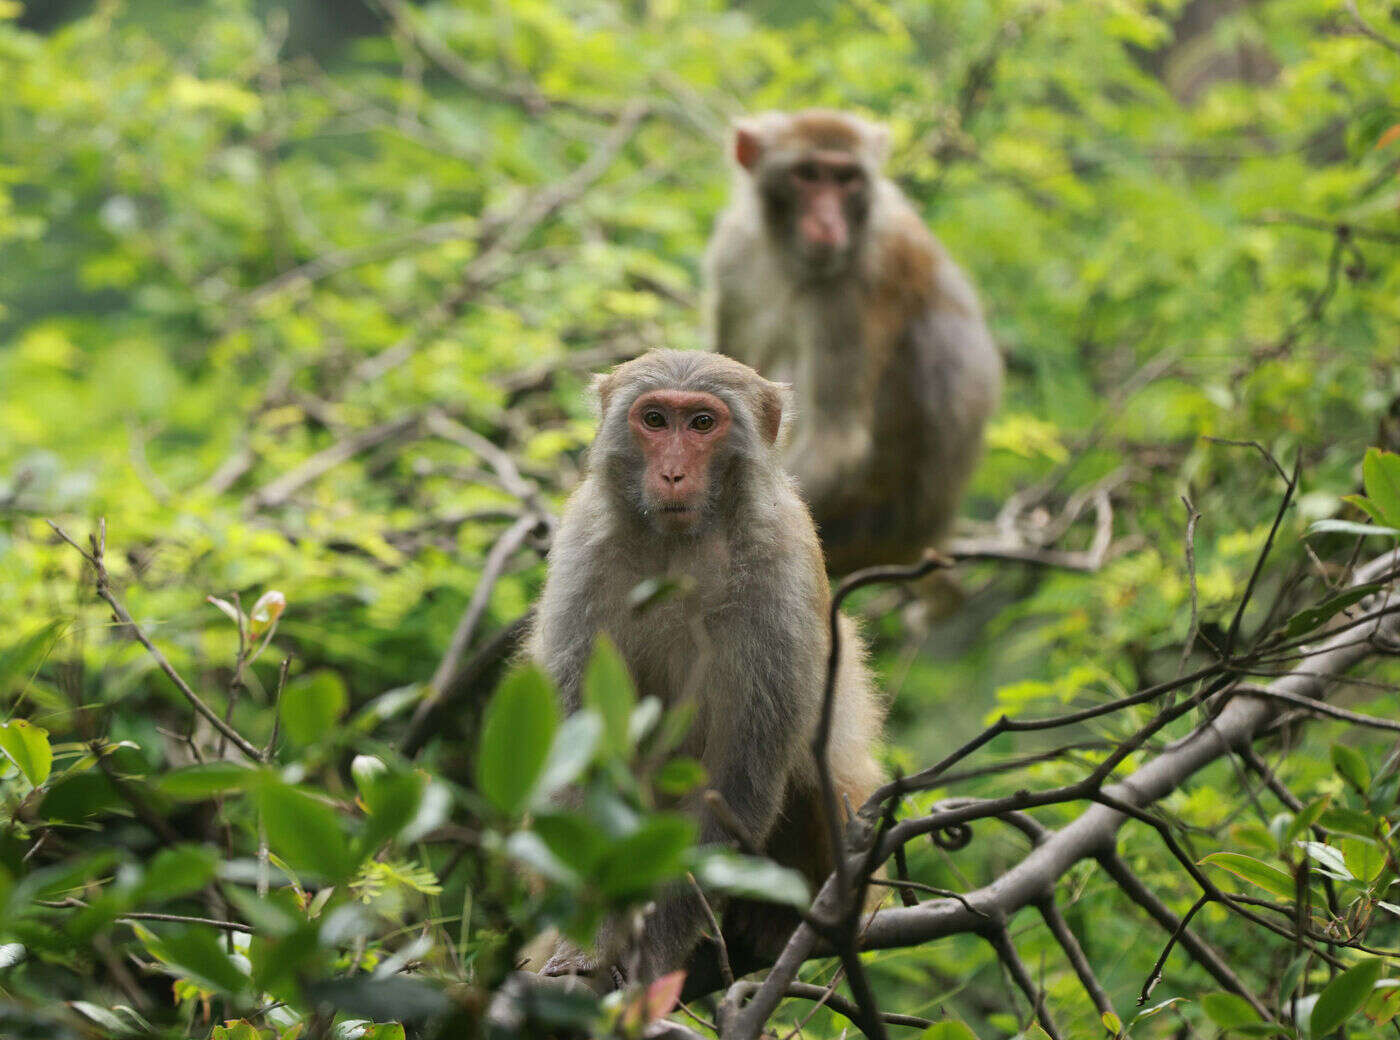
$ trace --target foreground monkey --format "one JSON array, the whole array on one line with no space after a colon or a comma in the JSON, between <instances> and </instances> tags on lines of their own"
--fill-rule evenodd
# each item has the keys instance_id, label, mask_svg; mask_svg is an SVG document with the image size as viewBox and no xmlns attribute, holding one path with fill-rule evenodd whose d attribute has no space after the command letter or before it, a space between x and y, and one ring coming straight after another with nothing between
<instances>
[{"instance_id":1,"label":"foreground monkey","mask_svg":"<svg viewBox=\"0 0 1400 1040\"><path fill-rule=\"evenodd\" d=\"M793 382L796 396L795 436L785 459L812 511L833 573L845 573L871 564L908 562L947 533L980 451L984 423L999 399L1002 366L970 282L924 225L896 185L881 173L888 143L884 129L847 114L816 109L795 114L771 113L736 123L732 144L737 173L731 203L718 222L706 257L716 349L753 366L768 377Z\"/></svg>"},{"instance_id":2,"label":"foreground monkey","mask_svg":"<svg viewBox=\"0 0 1400 1040\"><path fill-rule=\"evenodd\" d=\"M671 704L691 696L697 709L683 750L704 763L710 787L718 791L749 835L775 859L802 870L818 885L834 865L810 744L818 721L828 649L830 591L813 525L775 450L784 410L784 389L730 358L699 352L653 351L596 379L601 418L584 481L572 495L555 538L530 649L557 684L569 712L580 705L582 675L596 635L605 631L616 643L641 694ZM853 625L845 618L829 757L839 798L858 808L882 780L873 755L884 712L873 693ZM648 979L682 965L698 938L705 910L692 893L679 890L662 895L641 936L640 974ZM607 929L596 952L563 946L544 967L546 975L593 971L617 965L626 943ZM638 611L629 606L628 595L642 580L663 575L690 578L690 591ZM727 842L731 837L708 810L697 805L701 843ZM756 935L766 930L760 919L746 926Z\"/></svg>"}]
</instances>

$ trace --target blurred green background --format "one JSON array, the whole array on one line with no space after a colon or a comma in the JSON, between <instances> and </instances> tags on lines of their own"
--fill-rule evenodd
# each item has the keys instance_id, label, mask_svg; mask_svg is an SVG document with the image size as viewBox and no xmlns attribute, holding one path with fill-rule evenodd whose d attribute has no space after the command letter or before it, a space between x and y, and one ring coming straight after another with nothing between
<instances>
[{"instance_id":1,"label":"blurred green background","mask_svg":"<svg viewBox=\"0 0 1400 1040\"><path fill-rule=\"evenodd\" d=\"M1203 438L1255 441L1304 474L1249 626L1262 628L1318 589L1301 532L1358 487L1364 448L1400 442L1400 52L1362 34L1344 4L1320 0L823 0L814 4L593 0L0 2L0 650L53 628L42 663L0 679L9 709L63 738L129 740L150 773L179 762L188 709L139 648L111 631L74 554L42 521L52 518L80 537L105 517L109 565L127 607L183 673L222 711L238 633L204 598L281 590L289 606L231 719L255 743L268 739L276 665L291 657L291 686L318 684L357 721L299 760L309 782L344 797L352 752L395 742L475 588L486 552L521 510L486 458L434 432L440 414L491 440L554 505L574 483L593 422L583 392L588 372L651 346L701 347L699 258L729 182L722 148L727 121L742 112L819 105L855 109L892 128L891 173L979 286L1010 377L966 511L970 528L1022 490L1051 511L1100 480L1113 496L1114 547L1095 575L987 563L963 569L961 609L930 627L911 627L888 592L858 600L892 706L889 760L907 769L928 763L984 724L989 714L1116 696L1177 673L1192 611L1182 496L1199 512L1194 557L1203 632L1227 624L1276 510L1284 482L1258 451ZM972 939L874 958L876 980L899 1010L956 1009L988 1037L1015 1034L1017 1006L986 947ZM1128 1009L1163 937L1083 867L1070 878L1070 915L1121 1008ZM1169 800L1203 847L1242 841L1236 776L1224 765ZM946 887L983 883L1021 855L1020 838L988 827L965 853L916 855L915 876ZM1058 1018L1092 1036L1098 1017L1038 926L1025 925L1023 955L1043 968ZM542 582L541 554L525 549L493 590L476 644L523 614ZM1199 920L1234 964L1266 981L1284 959L1210 907ZM448 721L421 761L433 773L460 779L477 720L471 706ZM990 793L1078 778L1091 748L956 790ZM1130 839L1135 863L1181 911L1196 895L1147 833ZM82 972L57 954L13 992L83 993ZM1323 741L1284 769L1301 790L1336 788ZM1157 996L1194 993L1209 982L1179 956ZM1379 32L1400 40L1395 7L1367 0L1362 13ZM1107 718L1074 738L1094 743L1127 733L1134 718ZM410 884L396 918L410 929L429 909ZM991 760L1039 750L1045 742L1003 738ZM1380 687L1359 691L1383 715L1400 704ZM432 912L462 917L462 882ZM1345 557L1351 543L1311 539L1320 557ZM1083 549L1093 532L1086 517L1063 544ZM823 1012L809 1035L840 1032ZM12 807L29 792L11 770Z\"/></svg>"}]
</instances>

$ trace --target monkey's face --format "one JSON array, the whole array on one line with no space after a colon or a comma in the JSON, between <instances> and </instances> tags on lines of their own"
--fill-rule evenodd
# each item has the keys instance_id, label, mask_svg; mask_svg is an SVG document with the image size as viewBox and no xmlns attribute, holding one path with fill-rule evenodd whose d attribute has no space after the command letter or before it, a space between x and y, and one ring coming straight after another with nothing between
<instances>
[{"instance_id":1,"label":"monkey's face","mask_svg":"<svg viewBox=\"0 0 1400 1040\"><path fill-rule=\"evenodd\" d=\"M715 476L716 460L730 433L731 411L722 399L708 392L672 389L655 389L640 394L628 411L628 427L642 455L641 503L644 513L665 531L691 531L705 514Z\"/></svg>"},{"instance_id":2,"label":"monkey's face","mask_svg":"<svg viewBox=\"0 0 1400 1040\"><path fill-rule=\"evenodd\" d=\"M786 241L789 255L807 274L832 277L846 270L863 237L869 204L870 178L856 155L845 150L812 150L767 170L762 184L769 220Z\"/></svg>"}]
</instances>

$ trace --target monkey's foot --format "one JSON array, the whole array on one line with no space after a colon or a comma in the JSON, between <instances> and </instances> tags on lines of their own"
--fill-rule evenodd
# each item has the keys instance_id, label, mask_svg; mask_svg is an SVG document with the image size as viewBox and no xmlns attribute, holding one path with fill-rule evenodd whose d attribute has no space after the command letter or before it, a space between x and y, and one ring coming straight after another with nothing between
<instances>
[{"instance_id":1,"label":"monkey's foot","mask_svg":"<svg viewBox=\"0 0 1400 1040\"><path fill-rule=\"evenodd\" d=\"M545 976L590 975L597 973L599 966L599 961L595 953L583 950L566 943L561 943L554 953L540 970L540 974Z\"/></svg>"}]
</instances>

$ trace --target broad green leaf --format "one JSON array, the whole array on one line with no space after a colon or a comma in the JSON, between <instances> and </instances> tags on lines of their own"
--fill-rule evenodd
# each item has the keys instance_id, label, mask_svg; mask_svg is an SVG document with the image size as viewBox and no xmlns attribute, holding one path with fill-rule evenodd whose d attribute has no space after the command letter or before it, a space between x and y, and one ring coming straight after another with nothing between
<instances>
[{"instance_id":1,"label":"broad green leaf","mask_svg":"<svg viewBox=\"0 0 1400 1040\"><path fill-rule=\"evenodd\" d=\"M1295 885L1293 879L1289 874L1280 869L1248 856L1236 853L1220 852L1205 856L1199 863L1208 863L1226 870L1247 881L1288 901L1295 897Z\"/></svg>"},{"instance_id":2,"label":"broad green leaf","mask_svg":"<svg viewBox=\"0 0 1400 1040\"><path fill-rule=\"evenodd\" d=\"M1364 795L1370 787L1371 775L1364 756L1354 748L1341 744L1334 744L1331 748L1331 760L1338 774L1360 793Z\"/></svg>"},{"instance_id":3,"label":"broad green leaf","mask_svg":"<svg viewBox=\"0 0 1400 1040\"><path fill-rule=\"evenodd\" d=\"M811 894L806 880L799 872L779 865L766 859L744 855L725 849L702 856L695 868L696 878L704 888L759 901L788 905L804 911L810 906Z\"/></svg>"},{"instance_id":4,"label":"broad green leaf","mask_svg":"<svg viewBox=\"0 0 1400 1040\"><path fill-rule=\"evenodd\" d=\"M1339 843L1346 864L1352 875L1362 882L1368 883L1375 880L1384 868L1386 861L1386 853L1376 842L1359 838L1347 837L1341 839Z\"/></svg>"},{"instance_id":5,"label":"broad green leaf","mask_svg":"<svg viewBox=\"0 0 1400 1040\"><path fill-rule=\"evenodd\" d=\"M559 722L559 708L549 681L536 665L527 664L508 676L492 699L485 713L476 764L476 779L480 791L495 808L505 816L514 816L527 806L542 775Z\"/></svg>"},{"instance_id":6,"label":"broad green leaf","mask_svg":"<svg viewBox=\"0 0 1400 1040\"><path fill-rule=\"evenodd\" d=\"M1262 1021L1260 1016L1244 998L1235 994L1224 992L1212 992L1201 997L1202 1009L1210 1020L1217 1026L1223 1029L1230 1029Z\"/></svg>"},{"instance_id":7,"label":"broad green leaf","mask_svg":"<svg viewBox=\"0 0 1400 1040\"><path fill-rule=\"evenodd\" d=\"M1282 842L1285 847L1291 846L1294 841L1303 837L1318 820L1330 804L1331 796L1327 795L1314 799L1302 807L1294 816L1283 836Z\"/></svg>"},{"instance_id":8,"label":"broad green leaf","mask_svg":"<svg viewBox=\"0 0 1400 1040\"><path fill-rule=\"evenodd\" d=\"M279 781L269 780L258 788L256 798L270 848L298 873L305 873L337 882L345 880L358 866L333 809L323 801Z\"/></svg>"},{"instance_id":9,"label":"broad green leaf","mask_svg":"<svg viewBox=\"0 0 1400 1040\"><path fill-rule=\"evenodd\" d=\"M222 1026L218 1026L210 1033L210 1040L263 1040L262 1036L254 1026L245 1020L227 1022Z\"/></svg>"},{"instance_id":10,"label":"broad green leaf","mask_svg":"<svg viewBox=\"0 0 1400 1040\"><path fill-rule=\"evenodd\" d=\"M115 811L130 813L129 805L115 789L106 774L95 770L83 772L68 773L53 781L45 793L38 810L40 817L47 820L76 822Z\"/></svg>"},{"instance_id":11,"label":"broad green leaf","mask_svg":"<svg viewBox=\"0 0 1400 1040\"><path fill-rule=\"evenodd\" d=\"M1302 841L1297 844L1305 849L1309 856L1317 862L1326 873L1330 873L1343 880L1352 880L1353 878L1342 854L1339 850L1327 844L1314 841Z\"/></svg>"},{"instance_id":12,"label":"broad green leaf","mask_svg":"<svg viewBox=\"0 0 1400 1040\"><path fill-rule=\"evenodd\" d=\"M684 872L684 854L695 839L695 825L688 818L677 815L658 815L647 819L635 833L614 844L597 866L595 876L599 889L608 897L626 897L646 893L655 883L680 877Z\"/></svg>"},{"instance_id":13,"label":"broad green leaf","mask_svg":"<svg viewBox=\"0 0 1400 1040\"><path fill-rule=\"evenodd\" d=\"M1378 505L1363 495L1342 495L1342 501L1352 505L1364 512L1378 525L1385 526L1386 522L1385 516Z\"/></svg>"},{"instance_id":14,"label":"broad green leaf","mask_svg":"<svg viewBox=\"0 0 1400 1040\"><path fill-rule=\"evenodd\" d=\"M589 873L608 851L611 843L600 830L579 813L554 813L536 817L531 826L554 855L571 868L581 874Z\"/></svg>"},{"instance_id":15,"label":"broad green leaf","mask_svg":"<svg viewBox=\"0 0 1400 1040\"><path fill-rule=\"evenodd\" d=\"M1378 582L1354 587L1327 599L1317 606L1299 612L1291 617L1285 624L1282 634L1285 639L1291 639L1315 630L1341 611L1355 604L1381 587Z\"/></svg>"},{"instance_id":16,"label":"broad green leaf","mask_svg":"<svg viewBox=\"0 0 1400 1040\"><path fill-rule=\"evenodd\" d=\"M371 855L385 842L395 837L414 821L428 784L428 776L424 773L400 769L386 771L365 777L359 792L370 813L359 841L362 855Z\"/></svg>"},{"instance_id":17,"label":"broad green leaf","mask_svg":"<svg viewBox=\"0 0 1400 1040\"><path fill-rule=\"evenodd\" d=\"M583 704L598 713L603 720L605 749L612 757L625 758L630 754L629 726L632 709L635 702L635 693L629 673L615 645L603 634L596 641L583 678Z\"/></svg>"},{"instance_id":18,"label":"broad green leaf","mask_svg":"<svg viewBox=\"0 0 1400 1040\"><path fill-rule=\"evenodd\" d=\"M182 844L161 850L152 858L140 885L138 898L144 903L157 903L183 896L200 890L213 879L220 857L216 849L204 845Z\"/></svg>"},{"instance_id":19,"label":"broad green leaf","mask_svg":"<svg viewBox=\"0 0 1400 1040\"><path fill-rule=\"evenodd\" d=\"M236 965L222 946L222 940L209 928L194 926L162 935L147 933L146 944L154 956L175 968L185 977L203 988L230 994L239 994L247 988L251 980Z\"/></svg>"},{"instance_id":20,"label":"broad green leaf","mask_svg":"<svg viewBox=\"0 0 1400 1040\"><path fill-rule=\"evenodd\" d=\"M657 790L668 795L683 795L704 784L707 775L702 763L687 757L679 757L669 761L655 774L654 783Z\"/></svg>"},{"instance_id":21,"label":"broad green leaf","mask_svg":"<svg viewBox=\"0 0 1400 1040\"><path fill-rule=\"evenodd\" d=\"M0 749L34 787L42 785L49 775L52 767L52 754L47 731L23 719L16 719L0 725Z\"/></svg>"},{"instance_id":22,"label":"broad green leaf","mask_svg":"<svg viewBox=\"0 0 1400 1040\"><path fill-rule=\"evenodd\" d=\"M928 1027L919 1035L919 1040L977 1040L976 1034L964 1023L956 1021L943 1021Z\"/></svg>"},{"instance_id":23,"label":"broad green leaf","mask_svg":"<svg viewBox=\"0 0 1400 1040\"><path fill-rule=\"evenodd\" d=\"M304 746L324 741L334 734L336 724L347 708L348 698L343 679L337 673L327 670L320 670L288 683L282 695L279 708L283 729L296 744Z\"/></svg>"},{"instance_id":24,"label":"broad green leaf","mask_svg":"<svg viewBox=\"0 0 1400 1040\"><path fill-rule=\"evenodd\" d=\"M1363 481L1367 497L1378 509L1385 523L1391 527L1400 527L1400 455L1373 447L1367 450L1363 460Z\"/></svg>"},{"instance_id":25,"label":"broad green leaf","mask_svg":"<svg viewBox=\"0 0 1400 1040\"><path fill-rule=\"evenodd\" d=\"M1400 528L1364 524L1352 521L1325 519L1313 522L1307 529L1307 534L1336 533L1364 537L1377 535L1389 537L1400 536Z\"/></svg>"},{"instance_id":26,"label":"broad green leaf","mask_svg":"<svg viewBox=\"0 0 1400 1040\"><path fill-rule=\"evenodd\" d=\"M1111 1012L1104 1012L1101 1016L1101 1021L1108 1032L1116 1036L1122 1032L1122 1023L1117 1014Z\"/></svg>"},{"instance_id":27,"label":"broad green leaf","mask_svg":"<svg viewBox=\"0 0 1400 1040\"><path fill-rule=\"evenodd\" d=\"M1385 962L1379 958L1368 958L1337 976L1321 991L1311 1013L1309 1027L1312 1037L1321 1038L1333 1032L1359 1010L1384 972Z\"/></svg>"},{"instance_id":28,"label":"broad green leaf","mask_svg":"<svg viewBox=\"0 0 1400 1040\"><path fill-rule=\"evenodd\" d=\"M0 695L6 695L13 691L22 689L46 657L68 623L62 620L54 620L42 626L6 649L0 656Z\"/></svg>"},{"instance_id":29,"label":"broad green leaf","mask_svg":"<svg viewBox=\"0 0 1400 1040\"><path fill-rule=\"evenodd\" d=\"M155 780L154 785L159 792L180 801L200 801L219 795L246 791L260 782L267 775L260 770L225 761L192 765L163 774Z\"/></svg>"},{"instance_id":30,"label":"broad green leaf","mask_svg":"<svg viewBox=\"0 0 1400 1040\"><path fill-rule=\"evenodd\" d=\"M595 710L584 708L565 719L556 732L535 792L534 805L545 805L562 789L576 780L593 760L603 732L603 721Z\"/></svg>"},{"instance_id":31,"label":"broad green leaf","mask_svg":"<svg viewBox=\"0 0 1400 1040\"><path fill-rule=\"evenodd\" d=\"M1374 838L1377 834L1377 818L1360 811L1334 805L1328 807L1320 816L1318 822L1328 830L1365 838Z\"/></svg>"}]
</instances>

